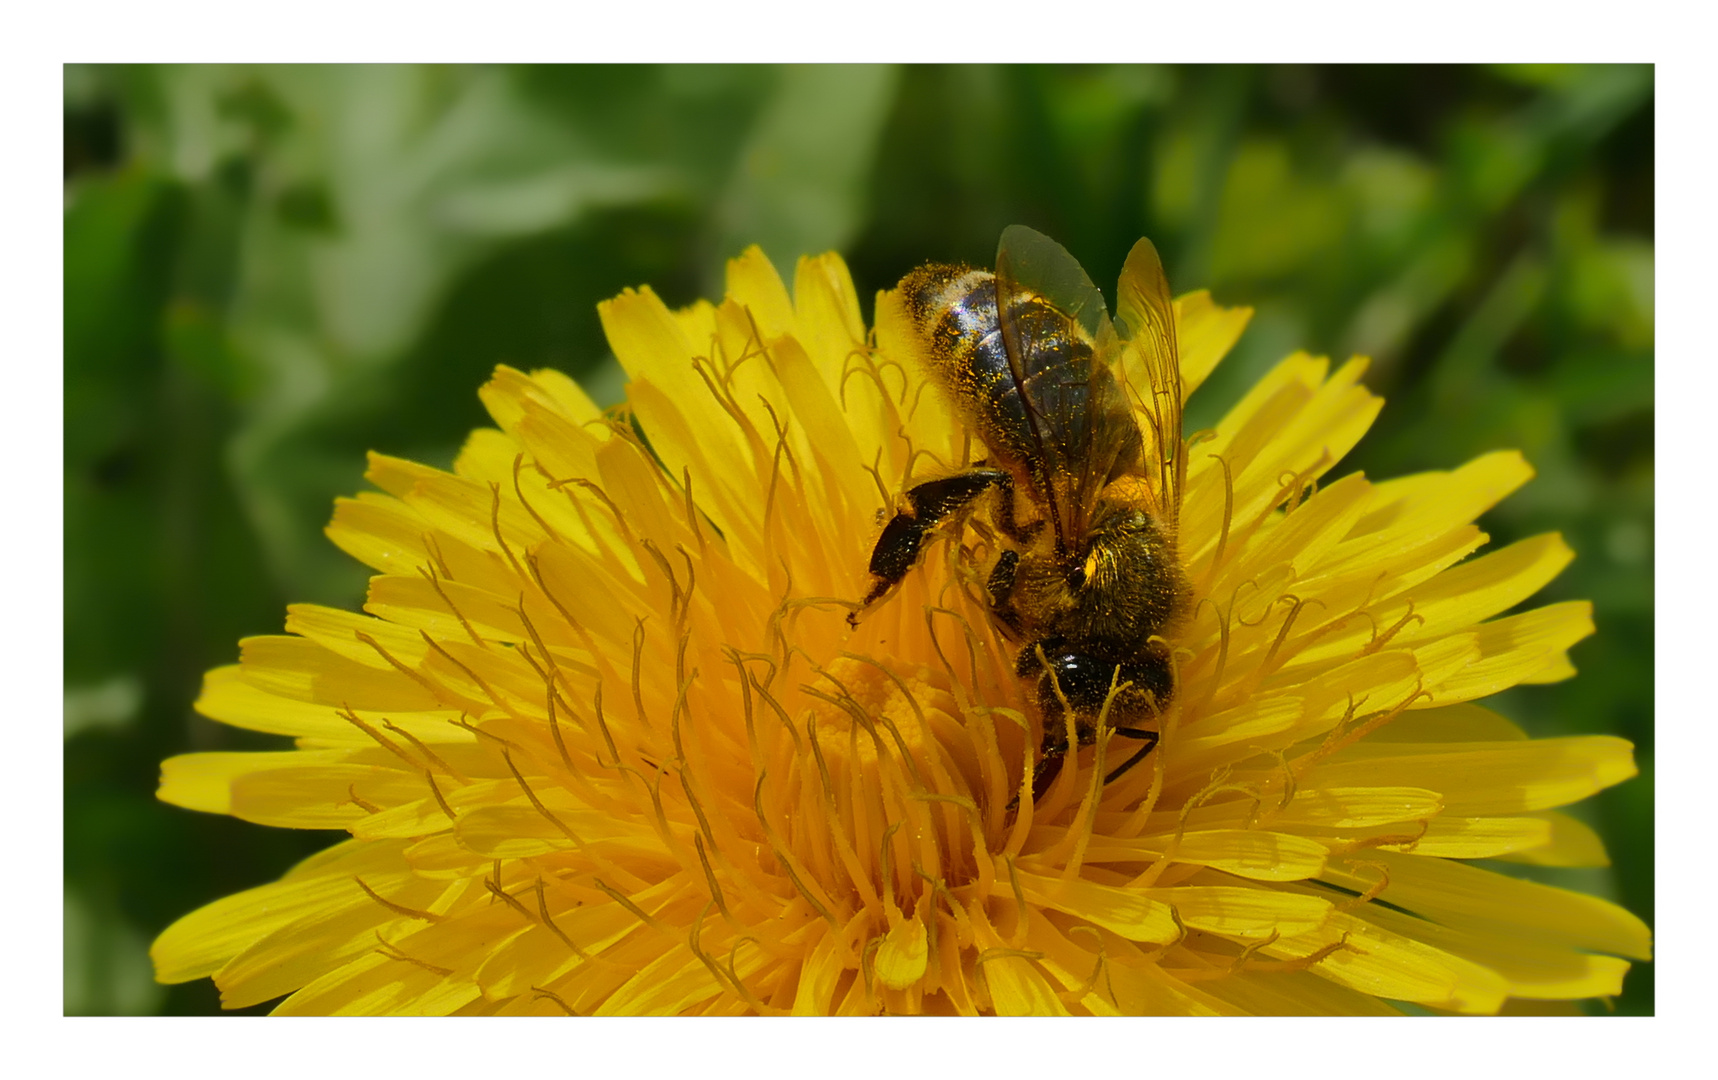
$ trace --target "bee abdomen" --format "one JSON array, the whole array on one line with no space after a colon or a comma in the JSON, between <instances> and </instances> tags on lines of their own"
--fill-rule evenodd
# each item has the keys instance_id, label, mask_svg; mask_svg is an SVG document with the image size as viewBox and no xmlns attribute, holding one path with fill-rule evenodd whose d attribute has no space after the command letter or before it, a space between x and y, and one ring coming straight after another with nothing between
<instances>
[{"instance_id":1,"label":"bee abdomen","mask_svg":"<svg viewBox=\"0 0 1718 1080\"><path fill-rule=\"evenodd\" d=\"M1003 339L994 274L965 267L933 264L915 270L900 283L909 314L928 345L931 365L957 401L966 405L991 451L1017 462L1040 461L1044 453L1057 458L1070 433L1060 429L1085 420L1093 346L1071 330L1072 323L1043 299L1029 295L1011 298L1009 315L1022 340L1030 344L1019 356L1022 380L1017 383ZM1030 400L1040 428L1050 428L1035 434L1026 409ZM1040 439L1048 434L1048 447Z\"/></svg>"}]
</instances>

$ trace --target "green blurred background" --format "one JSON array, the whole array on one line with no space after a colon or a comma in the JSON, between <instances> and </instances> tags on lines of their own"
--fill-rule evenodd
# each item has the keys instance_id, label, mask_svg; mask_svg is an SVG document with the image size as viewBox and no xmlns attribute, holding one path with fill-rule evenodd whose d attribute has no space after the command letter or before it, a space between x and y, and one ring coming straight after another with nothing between
<instances>
[{"instance_id":1,"label":"green blurred background","mask_svg":"<svg viewBox=\"0 0 1718 1080\"><path fill-rule=\"evenodd\" d=\"M1494 447L1523 449L1540 476L1484 520L1496 543L1561 529L1579 558L1539 599L1592 598L1599 634L1574 648L1578 680L1509 692L1497 706L1537 735L1614 731L1634 741L1642 775L1578 808L1608 838L1615 868L1550 876L1653 916L1653 72L1651 67L198 67L65 69L65 1011L73 1014L218 1012L210 982L163 988L152 983L146 946L168 922L211 899L269 880L335 835L274 830L155 802L159 760L189 750L274 748L280 740L224 728L190 712L202 670L234 660L239 636L280 631L286 602L360 605L366 572L322 537L334 496L360 490L366 449L447 465L467 430L487 422L474 393L496 363L563 368L612 403L622 383L596 321L596 301L645 282L675 305L719 293L724 260L758 241L788 276L798 253L843 251L865 302L927 258L989 263L1003 225L1026 222L1060 239L1107 289L1134 238L1152 236L1179 291L1208 286L1220 302L1257 307L1251 330L1191 406L1190 427L1207 424L1274 360L1296 348L1375 357L1368 381L1389 404L1349 464L1377 477L1451 466ZM1615 1012L1653 1012L1652 965L1636 967Z\"/></svg>"}]
</instances>

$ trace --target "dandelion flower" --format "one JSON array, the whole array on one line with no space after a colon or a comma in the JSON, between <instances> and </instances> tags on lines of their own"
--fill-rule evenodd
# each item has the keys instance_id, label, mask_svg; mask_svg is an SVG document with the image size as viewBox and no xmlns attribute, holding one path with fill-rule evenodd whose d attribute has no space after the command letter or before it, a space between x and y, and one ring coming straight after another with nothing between
<instances>
[{"instance_id":1,"label":"dandelion flower","mask_svg":"<svg viewBox=\"0 0 1718 1080\"><path fill-rule=\"evenodd\" d=\"M845 265L833 255L800 261L791 292L756 248L729 265L726 300L673 312L646 288L601 305L603 327L630 380L625 411L603 412L565 375L500 368L480 393L497 426L473 433L450 472L374 454L367 477L381 491L339 501L328 536L374 570L363 614L293 605L283 635L243 640L239 664L210 671L196 708L217 722L295 737L283 752L187 754L164 763L161 799L266 825L350 833L273 883L213 902L167 928L152 950L162 982L213 977L228 1008L278 999L284 1014L1110 1014L1385 1013L1404 1003L1457 1013L1612 995L1651 941L1640 920L1607 901L1503 875L1475 859L1568 867L1604 863L1598 837L1559 808L1634 775L1630 744L1605 735L1535 740L1477 702L1506 687L1572 676L1566 650L1593 630L1586 602L1510 612L1571 560L1556 534L1484 553L1475 518L1532 476L1518 453L1493 453L1453 470L1384 481L1326 476L1379 412L1358 359L1338 367L1300 353L1280 363L1192 447L1179 536L1197 611L1178 644L1179 690L1152 755L1110 784L1098 782L1127 744L1085 746L1040 800L1015 804L1038 744L1030 692L985 612L959 528L943 529L897 592L849 627L881 516L913 478L974 458L973 444L911 362L900 302L884 293L870 334ZM1195 292L1176 301L1184 383L1193 391L1235 341L1250 315Z\"/></svg>"}]
</instances>

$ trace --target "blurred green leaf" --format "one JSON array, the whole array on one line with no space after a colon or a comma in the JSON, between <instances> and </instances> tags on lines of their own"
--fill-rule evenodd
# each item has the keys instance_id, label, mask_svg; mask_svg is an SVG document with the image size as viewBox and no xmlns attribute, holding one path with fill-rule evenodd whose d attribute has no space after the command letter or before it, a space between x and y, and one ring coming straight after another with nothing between
<instances>
[{"instance_id":1,"label":"blurred green leaf","mask_svg":"<svg viewBox=\"0 0 1718 1080\"><path fill-rule=\"evenodd\" d=\"M1335 257L1335 244L1345 227L1345 204L1334 186L1305 182L1296 176L1288 147L1277 141L1249 140L1235 153L1221 199L1219 214L1221 224L1215 238L1211 272L1214 280L1228 284L1256 281L1290 272L1322 256Z\"/></svg>"},{"instance_id":2,"label":"blurred green leaf","mask_svg":"<svg viewBox=\"0 0 1718 1080\"><path fill-rule=\"evenodd\" d=\"M733 254L752 243L760 244L786 276L799 256L845 247L859 227L865 207L866 185L875 147L897 80L894 68L868 65L794 66L781 71L778 85L748 139L717 209L719 250Z\"/></svg>"},{"instance_id":3,"label":"blurred green leaf","mask_svg":"<svg viewBox=\"0 0 1718 1080\"><path fill-rule=\"evenodd\" d=\"M63 727L66 738L89 730L122 728L135 720L143 703L142 685L134 676L120 675L98 684L68 688L65 693Z\"/></svg>"},{"instance_id":4,"label":"blurred green leaf","mask_svg":"<svg viewBox=\"0 0 1718 1080\"><path fill-rule=\"evenodd\" d=\"M158 1010L165 996L165 988L154 983L152 966L148 956L149 937L111 911L91 903L72 889L65 893L63 916L64 977L63 996L64 1015L73 1016L151 1015Z\"/></svg>"}]
</instances>

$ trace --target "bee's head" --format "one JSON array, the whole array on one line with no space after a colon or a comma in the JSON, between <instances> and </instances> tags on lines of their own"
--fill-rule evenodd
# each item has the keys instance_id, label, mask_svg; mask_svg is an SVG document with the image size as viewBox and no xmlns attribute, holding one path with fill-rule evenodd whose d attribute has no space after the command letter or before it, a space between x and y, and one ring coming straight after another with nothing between
<instances>
[{"instance_id":1,"label":"bee's head","mask_svg":"<svg viewBox=\"0 0 1718 1080\"><path fill-rule=\"evenodd\" d=\"M1121 714L1131 719L1160 709L1173 692L1173 678L1166 653L1159 647L1147 651L1140 660L1123 662L1104 659L1075 649L1057 638L1036 644L1022 653L1016 669L1023 676L1038 675L1038 700L1047 724L1052 727L1062 717L1064 701L1078 713L1095 714L1121 683L1131 684L1116 701Z\"/></svg>"}]
</instances>

